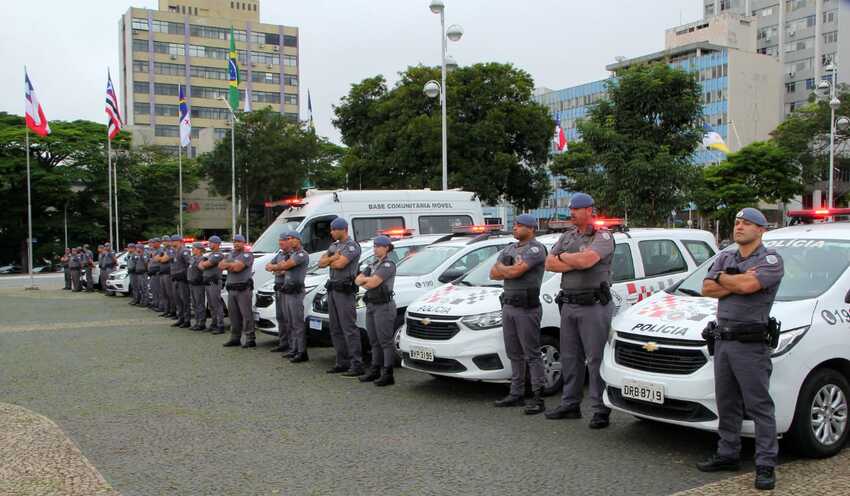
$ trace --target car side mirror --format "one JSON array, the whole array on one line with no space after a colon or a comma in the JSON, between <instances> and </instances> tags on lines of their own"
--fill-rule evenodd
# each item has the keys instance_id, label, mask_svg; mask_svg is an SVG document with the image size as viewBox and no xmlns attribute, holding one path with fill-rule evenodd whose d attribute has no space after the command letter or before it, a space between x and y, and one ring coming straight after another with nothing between
<instances>
[{"instance_id":1,"label":"car side mirror","mask_svg":"<svg viewBox=\"0 0 850 496\"><path fill-rule=\"evenodd\" d=\"M445 272L439 276L438 281L442 283L448 283L456 279L464 274L464 271L459 269L450 269Z\"/></svg>"},{"instance_id":2,"label":"car side mirror","mask_svg":"<svg viewBox=\"0 0 850 496\"><path fill-rule=\"evenodd\" d=\"M845 295L844 302L846 303L850 303L850 291L847 291L849 292Z\"/></svg>"}]
</instances>

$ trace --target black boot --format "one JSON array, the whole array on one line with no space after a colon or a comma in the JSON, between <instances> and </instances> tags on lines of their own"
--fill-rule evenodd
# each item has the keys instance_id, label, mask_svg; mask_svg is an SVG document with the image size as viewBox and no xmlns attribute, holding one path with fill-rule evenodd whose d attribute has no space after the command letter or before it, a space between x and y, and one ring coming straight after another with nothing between
<instances>
[{"instance_id":1,"label":"black boot","mask_svg":"<svg viewBox=\"0 0 850 496\"><path fill-rule=\"evenodd\" d=\"M242 348L255 348L256 346L256 342L253 340L249 340L251 341L246 341L242 346Z\"/></svg>"},{"instance_id":2,"label":"black boot","mask_svg":"<svg viewBox=\"0 0 850 496\"><path fill-rule=\"evenodd\" d=\"M276 352L285 353L290 351L290 347L287 345L278 345L278 346L269 350L271 352Z\"/></svg>"},{"instance_id":3,"label":"black boot","mask_svg":"<svg viewBox=\"0 0 850 496\"><path fill-rule=\"evenodd\" d=\"M776 483L774 467L768 466L756 466L756 476L754 484L754 487L759 490L771 490L775 488L775 483Z\"/></svg>"},{"instance_id":4,"label":"black boot","mask_svg":"<svg viewBox=\"0 0 850 496\"><path fill-rule=\"evenodd\" d=\"M307 353L306 351L304 352L295 354L290 360L291 363L298 363L310 361Z\"/></svg>"},{"instance_id":5,"label":"black boot","mask_svg":"<svg viewBox=\"0 0 850 496\"><path fill-rule=\"evenodd\" d=\"M219 327L220 328L217 328L211 329L210 333L213 335L217 335L224 334L224 329Z\"/></svg>"},{"instance_id":6,"label":"black boot","mask_svg":"<svg viewBox=\"0 0 850 496\"><path fill-rule=\"evenodd\" d=\"M531 415L542 413L545 411L545 403L542 396L542 389L539 389L533 392L533 397L527 402L524 410L524 414Z\"/></svg>"},{"instance_id":7,"label":"black boot","mask_svg":"<svg viewBox=\"0 0 850 496\"><path fill-rule=\"evenodd\" d=\"M359 381L364 383L367 382L371 382L379 378L381 374L380 368L373 366L368 369L366 373L358 378Z\"/></svg>"},{"instance_id":8,"label":"black boot","mask_svg":"<svg viewBox=\"0 0 850 496\"><path fill-rule=\"evenodd\" d=\"M349 368L345 366L336 365L330 369L326 370L326 373L331 374L343 373L349 370Z\"/></svg>"},{"instance_id":9,"label":"black boot","mask_svg":"<svg viewBox=\"0 0 850 496\"><path fill-rule=\"evenodd\" d=\"M581 411L579 407L568 408L560 404L558 407L545 413L545 417L548 419L578 419L582 418Z\"/></svg>"},{"instance_id":10,"label":"black boot","mask_svg":"<svg viewBox=\"0 0 850 496\"><path fill-rule=\"evenodd\" d=\"M172 326L170 327L182 327L183 323L183 321L182 320L178 320L170 325Z\"/></svg>"},{"instance_id":11,"label":"black boot","mask_svg":"<svg viewBox=\"0 0 850 496\"><path fill-rule=\"evenodd\" d=\"M385 367L381 369L381 374L379 378L373 382L374 385L380 387L386 386L394 384L393 369L392 367Z\"/></svg>"},{"instance_id":12,"label":"black boot","mask_svg":"<svg viewBox=\"0 0 850 496\"><path fill-rule=\"evenodd\" d=\"M739 459L728 458L713 454L710 458L696 464L699 471L706 472L729 471L738 471L741 465Z\"/></svg>"},{"instance_id":13,"label":"black boot","mask_svg":"<svg viewBox=\"0 0 850 496\"><path fill-rule=\"evenodd\" d=\"M223 346L226 347L236 347L241 345L241 341L240 338L236 337L231 337L231 339L224 343Z\"/></svg>"},{"instance_id":14,"label":"black boot","mask_svg":"<svg viewBox=\"0 0 850 496\"><path fill-rule=\"evenodd\" d=\"M610 413L594 413L594 414L589 424L589 429L600 429L607 428L610 424Z\"/></svg>"},{"instance_id":15,"label":"black boot","mask_svg":"<svg viewBox=\"0 0 850 496\"><path fill-rule=\"evenodd\" d=\"M189 320L185 320L178 326L181 328L189 328L191 327L191 323Z\"/></svg>"},{"instance_id":16,"label":"black boot","mask_svg":"<svg viewBox=\"0 0 850 496\"><path fill-rule=\"evenodd\" d=\"M353 366L348 370L340 374L344 377L349 377L351 378L358 377L365 374L362 366Z\"/></svg>"},{"instance_id":17,"label":"black boot","mask_svg":"<svg viewBox=\"0 0 850 496\"><path fill-rule=\"evenodd\" d=\"M507 407L524 406L525 404L524 400L521 396L517 396L511 394L495 402L492 406L500 408Z\"/></svg>"}]
</instances>

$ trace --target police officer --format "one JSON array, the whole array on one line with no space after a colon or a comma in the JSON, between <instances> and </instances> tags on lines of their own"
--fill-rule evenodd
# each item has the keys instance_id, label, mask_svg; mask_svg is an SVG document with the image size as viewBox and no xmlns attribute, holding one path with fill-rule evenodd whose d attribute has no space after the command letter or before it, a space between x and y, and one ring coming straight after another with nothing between
<instances>
[{"instance_id":1,"label":"police officer","mask_svg":"<svg viewBox=\"0 0 850 496\"><path fill-rule=\"evenodd\" d=\"M147 303L147 308L157 311L160 307L160 280L159 276L160 266L159 262L155 258L160 249L160 240L157 236L150 240L150 247L148 251L148 264L147 273L150 297Z\"/></svg>"},{"instance_id":2,"label":"police officer","mask_svg":"<svg viewBox=\"0 0 850 496\"><path fill-rule=\"evenodd\" d=\"M191 314L190 293L187 276L187 272L188 268L191 263L191 251L184 246L182 236L176 234L171 237L173 255L170 256L171 275L174 291L174 299L176 310L177 322L173 323L171 327L191 328Z\"/></svg>"},{"instance_id":3,"label":"police officer","mask_svg":"<svg viewBox=\"0 0 850 496\"><path fill-rule=\"evenodd\" d=\"M69 262L71 254L71 248L65 248L64 253L60 259L60 263L63 268L65 285L63 289L66 290L71 290L71 275L69 267Z\"/></svg>"},{"instance_id":4,"label":"police officer","mask_svg":"<svg viewBox=\"0 0 850 496\"><path fill-rule=\"evenodd\" d=\"M287 269L283 268L284 263L288 261L290 257L291 244L288 236L288 232L282 232L279 236L279 250L265 268L269 272L274 273L275 308L279 341L279 345L269 351L274 352L279 352L287 354L291 352L289 315L286 311L285 293L287 276Z\"/></svg>"},{"instance_id":5,"label":"police officer","mask_svg":"<svg viewBox=\"0 0 850 496\"><path fill-rule=\"evenodd\" d=\"M134 293L134 298L136 305L145 306L148 290L147 276L148 256L146 246L140 242L135 245L136 249L136 260L135 264L136 282Z\"/></svg>"},{"instance_id":6,"label":"police officer","mask_svg":"<svg viewBox=\"0 0 850 496\"><path fill-rule=\"evenodd\" d=\"M305 292L304 281L309 260L309 256L302 247L300 235L297 231L289 231L281 235L281 251L286 250L288 254L286 258L270 265L277 275L282 271L285 277L281 283L276 277L276 308L279 332L288 337L287 343L290 351L285 357L290 359L293 364L308 361L304 323L303 301Z\"/></svg>"},{"instance_id":7,"label":"police officer","mask_svg":"<svg viewBox=\"0 0 850 496\"><path fill-rule=\"evenodd\" d=\"M127 246L127 253L125 260L126 270L130 279L130 298L129 305L137 305L137 297L139 284L136 263L139 258L135 243L129 243Z\"/></svg>"},{"instance_id":8,"label":"police officer","mask_svg":"<svg viewBox=\"0 0 850 496\"><path fill-rule=\"evenodd\" d=\"M103 264L101 270L101 287L106 294L110 296L114 296L114 292L107 290L106 283L109 277L115 269L117 264L117 260L110 243L104 243L104 251L102 257Z\"/></svg>"},{"instance_id":9,"label":"police officer","mask_svg":"<svg viewBox=\"0 0 850 496\"><path fill-rule=\"evenodd\" d=\"M171 246L171 235L162 236L162 246L155 257L160 266L160 288L162 300L161 304L163 312L160 316L177 320L176 307L174 300L174 286L171 279L171 260L174 254L174 250Z\"/></svg>"},{"instance_id":10,"label":"police officer","mask_svg":"<svg viewBox=\"0 0 850 496\"><path fill-rule=\"evenodd\" d=\"M330 267L330 276L326 284L329 309L330 331L332 342L336 352L335 366L328 370L327 373L342 373L347 377L358 377L364 373L363 369L360 332L356 324L356 303L355 299L358 288L354 281L359 268L361 249L358 243L351 239L348 233L348 223L344 218L338 217L331 222L331 236L335 241L321 257L318 263L321 268Z\"/></svg>"},{"instance_id":11,"label":"police officer","mask_svg":"<svg viewBox=\"0 0 850 496\"><path fill-rule=\"evenodd\" d=\"M100 287L99 291L103 291L105 289L103 279L103 264L104 260L103 256L104 252L104 247L101 243L100 245L98 245L96 250L97 256L97 265L99 269L98 282Z\"/></svg>"},{"instance_id":12,"label":"police officer","mask_svg":"<svg viewBox=\"0 0 850 496\"><path fill-rule=\"evenodd\" d=\"M614 309L610 291L611 266L615 244L613 235L607 229L595 227L592 222L594 201L588 194L576 193L571 197L569 206L573 225L557 241L546 261L546 270L562 273L561 290L558 299L561 314L560 335L560 353L563 382L563 393L560 405L555 409L545 413L548 419L581 418L580 406L586 369L589 374L589 393L593 415L589 425L593 430L609 426L610 409L605 406L602 399L604 386L600 373L600 367Z\"/></svg>"},{"instance_id":13,"label":"police officer","mask_svg":"<svg viewBox=\"0 0 850 496\"><path fill-rule=\"evenodd\" d=\"M86 281L86 288L87 292L94 292L93 268L94 266L94 257L89 245L84 243L83 248L83 252L85 256L85 260L84 269Z\"/></svg>"},{"instance_id":14,"label":"police officer","mask_svg":"<svg viewBox=\"0 0 850 496\"><path fill-rule=\"evenodd\" d=\"M375 386L386 386L394 384L393 369L395 361L395 350L394 337L397 309L393 297L394 280L396 272L396 263L388 256L394 248L389 237L381 235L373 239L375 260L360 273L355 280L356 284L366 289L365 299L366 303L366 327L372 351L372 364L369 370L359 377L360 382L374 382Z\"/></svg>"},{"instance_id":15,"label":"police officer","mask_svg":"<svg viewBox=\"0 0 850 496\"><path fill-rule=\"evenodd\" d=\"M70 274L72 292L81 292L81 271L83 264L83 256L79 247L74 247L71 251L68 263Z\"/></svg>"},{"instance_id":16,"label":"police officer","mask_svg":"<svg viewBox=\"0 0 850 496\"><path fill-rule=\"evenodd\" d=\"M222 346L229 347L239 346L241 342L241 335L245 336L244 348L256 348L252 302L252 292L253 286L252 279L253 255L245 251L245 237L238 233L233 239L233 250L219 265L219 269L228 271L226 283L226 288L228 292L228 306L231 328L231 338Z\"/></svg>"},{"instance_id":17,"label":"police officer","mask_svg":"<svg viewBox=\"0 0 850 496\"><path fill-rule=\"evenodd\" d=\"M702 471L738 470L740 466L740 433L744 409L755 424L755 457L756 469L755 488L762 490L774 489L775 483L774 468L777 462L778 446L773 400L769 392L770 375L772 371L771 350L767 339L771 331L778 332L776 321L770 318L770 311L784 273L783 261L780 255L762 244L762 235L766 232L767 220L761 212L753 208L745 208L736 214L734 240L738 245L738 250L721 252L715 260L703 283L702 295L718 299L716 323L707 330L707 337L714 340L714 358L715 392L719 419L718 432L720 437L716 453L696 466Z\"/></svg>"},{"instance_id":18,"label":"police officer","mask_svg":"<svg viewBox=\"0 0 850 496\"><path fill-rule=\"evenodd\" d=\"M195 324L190 328L194 331L202 331L206 330L206 313L205 288L203 274L203 270L199 265L203 258L204 246L202 242L194 242L192 246L190 265L187 270L187 277L189 285L195 320Z\"/></svg>"},{"instance_id":19,"label":"police officer","mask_svg":"<svg viewBox=\"0 0 850 496\"><path fill-rule=\"evenodd\" d=\"M503 250L490 272L491 279L504 281L504 291L502 297L503 338L507 355L511 362L512 370L511 386L509 395L495 403L496 407L526 406L525 414L538 414L546 410L542 395L545 380L543 363L540 348L540 324L542 316L542 308L539 300L546 256L546 247L535 239L536 217L524 213L516 218L512 233L517 241L509 245ZM526 368L530 371L533 398L527 405L523 400L526 384Z\"/></svg>"},{"instance_id":20,"label":"police officer","mask_svg":"<svg viewBox=\"0 0 850 496\"><path fill-rule=\"evenodd\" d=\"M224 334L223 311L221 297L221 272L219 265L224 258L220 248L221 241L220 237L214 235L209 238L208 243L211 251L207 254L203 255L199 266L203 271L203 279L204 283L206 300L210 310L211 321L209 330L213 334Z\"/></svg>"},{"instance_id":21,"label":"police officer","mask_svg":"<svg viewBox=\"0 0 850 496\"><path fill-rule=\"evenodd\" d=\"M140 274L141 286L140 306L148 307L151 299L150 286L150 281L148 271L151 261L151 253L150 244L144 244L140 244L140 250L143 263L143 269Z\"/></svg>"}]
</instances>

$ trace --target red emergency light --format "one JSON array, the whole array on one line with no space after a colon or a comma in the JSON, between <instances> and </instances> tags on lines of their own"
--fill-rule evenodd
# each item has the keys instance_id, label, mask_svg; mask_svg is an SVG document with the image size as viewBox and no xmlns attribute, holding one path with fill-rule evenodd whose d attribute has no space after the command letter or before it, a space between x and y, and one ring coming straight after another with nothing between
<instances>
[{"instance_id":1,"label":"red emergency light","mask_svg":"<svg viewBox=\"0 0 850 496\"><path fill-rule=\"evenodd\" d=\"M838 216L850 215L850 208L817 208L819 209L797 210L788 211L787 215L792 218L811 219L823 219Z\"/></svg>"},{"instance_id":2,"label":"red emergency light","mask_svg":"<svg viewBox=\"0 0 850 496\"><path fill-rule=\"evenodd\" d=\"M452 227L452 233L475 234L481 234L491 232L497 232L503 229L503 224L487 224L483 225L457 225Z\"/></svg>"},{"instance_id":3,"label":"red emergency light","mask_svg":"<svg viewBox=\"0 0 850 496\"><path fill-rule=\"evenodd\" d=\"M620 218L598 218L593 221L594 226L599 227L607 227L624 226L624 221Z\"/></svg>"},{"instance_id":4,"label":"red emergency light","mask_svg":"<svg viewBox=\"0 0 850 496\"><path fill-rule=\"evenodd\" d=\"M377 235L382 235L387 236L393 238L399 238L413 235L415 230L401 227L402 228L393 228L375 231Z\"/></svg>"},{"instance_id":5,"label":"red emergency light","mask_svg":"<svg viewBox=\"0 0 850 496\"><path fill-rule=\"evenodd\" d=\"M305 205L303 200L296 197L291 198L286 198L278 200L264 202L264 207L269 208L279 206L285 206L291 208L299 208Z\"/></svg>"},{"instance_id":6,"label":"red emergency light","mask_svg":"<svg viewBox=\"0 0 850 496\"><path fill-rule=\"evenodd\" d=\"M195 240L195 238L193 237L184 237L182 240L183 243L193 243Z\"/></svg>"}]
</instances>

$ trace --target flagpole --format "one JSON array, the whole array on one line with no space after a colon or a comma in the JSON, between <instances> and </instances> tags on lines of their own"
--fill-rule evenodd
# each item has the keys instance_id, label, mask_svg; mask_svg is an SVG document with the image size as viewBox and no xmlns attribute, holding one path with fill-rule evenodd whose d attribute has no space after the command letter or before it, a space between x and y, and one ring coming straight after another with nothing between
<instances>
[{"instance_id":1,"label":"flagpole","mask_svg":"<svg viewBox=\"0 0 850 496\"><path fill-rule=\"evenodd\" d=\"M108 211L109 233L109 240L111 245L116 249L114 242L112 208L112 176L111 153L111 141L109 138L108 126L107 125L108 159L107 177L108 189Z\"/></svg>"},{"instance_id":2,"label":"flagpole","mask_svg":"<svg viewBox=\"0 0 850 496\"><path fill-rule=\"evenodd\" d=\"M179 215L179 227L178 231L181 237L183 235L183 213L182 202L183 204L182 195L183 191L182 186L182 144L178 144L178 173L179 177L178 181L179 187L178 203Z\"/></svg>"},{"instance_id":3,"label":"flagpole","mask_svg":"<svg viewBox=\"0 0 850 496\"><path fill-rule=\"evenodd\" d=\"M118 193L117 170L117 162L114 166L113 174L115 202L115 213L114 211L115 219L115 245L116 252L120 246L120 228L118 212ZM111 139L110 141L110 148L109 146L110 160L111 158Z\"/></svg>"},{"instance_id":4,"label":"flagpole","mask_svg":"<svg viewBox=\"0 0 850 496\"><path fill-rule=\"evenodd\" d=\"M28 271L29 271L31 286L25 289L34 290L40 289L34 284L33 263L32 220L31 186L30 161L30 150L29 129L27 126L26 131L26 155L27 177L27 195L28 203L27 207L28 221Z\"/></svg>"}]
</instances>

